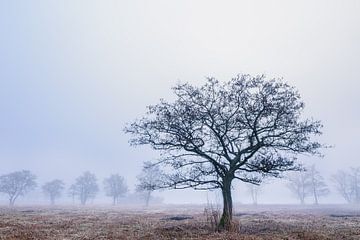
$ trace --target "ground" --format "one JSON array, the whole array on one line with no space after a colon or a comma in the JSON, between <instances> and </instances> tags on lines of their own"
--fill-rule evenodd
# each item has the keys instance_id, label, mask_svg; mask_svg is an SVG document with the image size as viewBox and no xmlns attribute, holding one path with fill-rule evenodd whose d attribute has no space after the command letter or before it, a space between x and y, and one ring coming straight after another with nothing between
<instances>
[{"instance_id":1,"label":"ground","mask_svg":"<svg viewBox=\"0 0 360 240\"><path fill-rule=\"evenodd\" d=\"M129 208L119 207L76 207L62 206L48 207L40 206L8 208L0 207L0 239L83 239L175 239L241 239L246 240L271 239L304 239L309 240L334 239L338 240L343 239L349 240L354 239L360 239L360 208L345 206L309 206L303 207L295 206L263 205L259 206L239 205L234 217L235 223L233 232L217 232L212 229L209 220L209 214L204 214L204 206L173 205L173 206L160 206L144 209L133 207Z\"/></svg>"}]
</instances>

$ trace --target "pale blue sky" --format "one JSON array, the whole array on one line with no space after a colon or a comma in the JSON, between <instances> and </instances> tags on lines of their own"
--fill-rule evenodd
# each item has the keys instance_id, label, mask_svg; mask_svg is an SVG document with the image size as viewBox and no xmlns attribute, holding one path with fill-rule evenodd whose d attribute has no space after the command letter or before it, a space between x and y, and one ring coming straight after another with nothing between
<instances>
[{"instance_id":1,"label":"pale blue sky","mask_svg":"<svg viewBox=\"0 0 360 240\"><path fill-rule=\"evenodd\" d=\"M54 177L63 177L69 181L85 170L96 172L100 178L114 172L122 173L132 185L143 161L155 156L153 152L143 148L130 148L127 143L128 137L121 132L124 124L143 114L146 106L157 102L159 98L171 98L170 87L180 80L200 85L206 76L214 76L222 80L227 80L238 73L267 74L271 77L282 77L298 88L306 104L306 115L322 120L325 126L322 140L337 147L326 151L326 157L315 162L327 176L343 166L359 166L360 160L358 156L360 128L359 124L360 110L359 80L360 74L360 2L355 0L339 1L218 1L202 0L164 1L108 0L28 1L0 0L0 159L1 165L0 174L23 168L29 169L38 174L41 182ZM177 201L181 193L168 196L169 201Z\"/></svg>"}]
</instances>

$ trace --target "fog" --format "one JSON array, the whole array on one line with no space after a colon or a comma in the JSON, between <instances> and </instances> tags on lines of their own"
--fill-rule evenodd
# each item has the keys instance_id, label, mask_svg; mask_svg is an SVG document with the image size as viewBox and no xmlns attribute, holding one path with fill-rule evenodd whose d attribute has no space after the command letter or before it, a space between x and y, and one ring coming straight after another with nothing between
<instances>
[{"instance_id":1,"label":"fog","mask_svg":"<svg viewBox=\"0 0 360 240\"><path fill-rule=\"evenodd\" d=\"M83 172L88 171L95 173L101 188L103 179L113 173L118 173L123 176L132 192L143 162L157 158L159 154L147 147L129 147L129 136L122 131L125 125L144 114L148 105L155 104L162 98L171 100L173 96L170 88L179 82L188 82L197 85L204 83L206 77L211 76L225 82L239 73L265 74L270 78L282 78L298 89L306 105L304 116L321 120L324 127L320 141L334 147L323 150L324 158L302 156L298 159L308 165L315 164L333 191L319 202L326 203L343 203L342 199L333 188L329 179L337 170L360 166L358 156L360 128L360 96L357 92L360 88L360 2L355 0L341 1L214 1L207 0L189 1L118 1L114 0L102 1L17 1L5 0L0 3L0 175L25 168L35 173L40 187L44 182L57 178L65 180L66 188ZM170 190L155 193L167 203L205 203L209 197L213 201L221 197L215 192L201 192L190 190ZM284 185L285 180L275 180L265 186L258 203L294 203L298 202ZM250 204L251 200L243 184L235 184L233 200ZM44 201L39 188L23 200ZM104 202L104 197L100 196L93 201ZM1 201L7 202L6 196L0 195Z\"/></svg>"}]
</instances>

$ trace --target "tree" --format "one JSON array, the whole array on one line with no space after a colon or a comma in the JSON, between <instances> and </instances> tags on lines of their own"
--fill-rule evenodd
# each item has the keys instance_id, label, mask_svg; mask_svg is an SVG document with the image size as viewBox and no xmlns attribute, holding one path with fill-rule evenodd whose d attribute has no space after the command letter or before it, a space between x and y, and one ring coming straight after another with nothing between
<instances>
[{"instance_id":1,"label":"tree","mask_svg":"<svg viewBox=\"0 0 360 240\"><path fill-rule=\"evenodd\" d=\"M148 207L152 192L158 189L159 186L161 186L164 180L163 178L163 174L158 165L153 165L151 162L147 161L148 162L144 162L144 165L141 173L137 177L138 183L136 187L137 192L144 192L145 203Z\"/></svg>"},{"instance_id":2,"label":"tree","mask_svg":"<svg viewBox=\"0 0 360 240\"><path fill-rule=\"evenodd\" d=\"M318 205L319 197L327 195L329 192L327 185L324 180L324 179L316 169L314 164L308 169L304 169L304 171L294 173L288 176L288 187L292 192L299 199L301 204L305 204L305 198L309 196L313 196L314 200L314 204Z\"/></svg>"},{"instance_id":3,"label":"tree","mask_svg":"<svg viewBox=\"0 0 360 240\"><path fill-rule=\"evenodd\" d=\"M35 179L36 181L36 176L29 171L27 170L21 170L23 171L18 171L7 174L0 176L0 192L7 194L9 198L9 202L10 206L13 206L17 198L24 195L28 192L34 189L37 185Z\"/></svg>"},{"instance_id":4,"label":"tree","mask_svg":"<svg viewBox=\"0 0 360 240\"><path fill-rule=\"evenodd\" d=\"M52 206L53 205L55 204L55 199L61 197L62 192L64 189L64 185L63 181L59 180L60 179L55 179L55 180L45 183L42 187L44 194L50 198L50 202Z\"/></svg>"},{"instance_id":5,"label":"tree","mask_svg":"<svg viewBox=\"0 0 360 240\"><path fill-rule=\"evenodd\" d=\"M336 174L332 175L332 180L334 183L337 190L344 199L349 203L360 203L360 168L352 168L348 171L339 170Z\"/></svg>"},{"instance_id":6,"label":"tree","mask_svg":"<svg viewBox=\"0 0 360 240\"><path fill-rule=\"evenodd\" d=\"M75 202L75 198L77 194L76 188L75 184L73 184L69 187L68 192L68 196L70 196L72 200L73 205Z\"/></svg>"},{"instance_id":7,"label":"tree","mask_svg":"<svg viewBox=\"0 0 360 240\"><path fill-rule=\"evenodd\" d=\"M75 182L71 187L72 190L74 194L74 196L78 196L82 205L85 205L88 200L95 197L99 189L97 184L97 180L95 175L87 171L77 178Z\"/></svg>"},{"instance_id":8,"label":"tree","mask_svg":"<svg viewBox=\"0 0 360 240\"><path fill-rule=\"evenodd\" d=\"M118 201L119 198L125 195L125 194L128 190L127 186L124 180L124 178L117 174L114 174L110 176L111 177L105 179L104 182L104 186L106 195L112 197L113 199L113 205L114 205L119 202Z\"/></svg>"},{"instance_id":9,"label":"tree","mask_svg":"<svg viewBox=\"0 0 360 240\"><path fill-rule=\"evenodd\" d=\"M329 190L326 183L325 183L324 179L317 170L316 171L315 165L312 165L307 172L307 176L309 177L309 190L313 196L314 198L314 202L317 206L318 204L318 198L325 195L329 194L330 191Z\"/></svg>"},{"instance_id":10,"label":"tree","mask_svg":"<svg viewBox=\"0 0 360 240\"><path fill-rule=\"evenodd\" d=\"M248 191L250 194L252 201L253 205L257 205L258 203L258 196L261 189L261 185L251 184L247 184L246 186Z\"/></svg>"},{"instance_id":11,"label":"tree","mask_svg":"<svg viewBox=\"0 0 360 240\"><path fill-rule=\"evenodd\" d=\"M287 179L289 180L288 185L287 185L290 190L299 200L301 204L305 204L305 198L311 194L310 187L311 182L307 172L303 171L299 171L301 172L296 172L289 175Z\"/></svg>"},{"instance_id":12,"label":"tree","mask_svg":"<svg viewBox=\"0 0 360 240\"><path fill-rule=\"evenodd\" d=\"M269 180L265 181L263 178L261 181L261 184L258 184L246 183L247 190L251 197L253 205L257 205L258 203L258 197L261 192L262 192L264 184L270 183L269 182ZM254 178L257 176L254 174L250 177ZM261 176L258 176L258 178L261 178Z\"/></svg>"},{"instance_id":13,"label":"tree","mask_svg":"<svg viewBox=\"0 0 360 240\"><path fill-rule=\"evenodd\" d=\"M127 126L125 132L132 134L131 145L150 145L153 149L161 151L163 157L158 163L163 167L167 168L167 184L159 187L179 188L210 189L220 188L223 196L223 211L219 228L230 229L232 220L232 197L231 192L233 179L251 183L259 183L262 179L250 177L249 173L256 172L263 175L268 175L279 177L283 171L300 169L295 159L298 154L319 154L319 149L323 146L311 137L321 134L321 122L302 118L302 112L304 104L295 88L279 80L266 80L264 76L239 75L228 82L221 83L213 78L208 78L205 85L198 87L187 84L178 84L174 89L175 99L172 103L162 100L157 104L148 107L148 111L144 117Z\"/></svg>"}]
</instances>

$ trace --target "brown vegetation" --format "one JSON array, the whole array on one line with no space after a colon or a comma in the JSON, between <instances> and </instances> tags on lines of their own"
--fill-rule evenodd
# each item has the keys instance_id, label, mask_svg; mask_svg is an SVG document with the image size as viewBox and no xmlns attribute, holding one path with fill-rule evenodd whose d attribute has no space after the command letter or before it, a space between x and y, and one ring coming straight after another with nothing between
<instances>
[{"instance_id":1,"label":"brown vegetation","mask_svg":"<svg viewBox=\"0 0 360 240\"><path fill-rule=\"evenodd\" d=\"M210 223L201 208L182 208L182 206L176 206L176 210L170 209L138 209L128 210L120 208L72 208L68 207L56 208L34 207L24 207L15 209L5 208L0 209L0 239L94 239L220 239L242 239L246 240L271 239L360 239L360 211L347 209L335 210L331 208L322 208L290 210L285 208L279 208L275 210L265 210L269 207L262 207L252 208L243 205L242 209L248 209L247 211L235 214L234 220L240 223L237 231L229 232L214 232Z\"/></svg>"}]
</instances>

